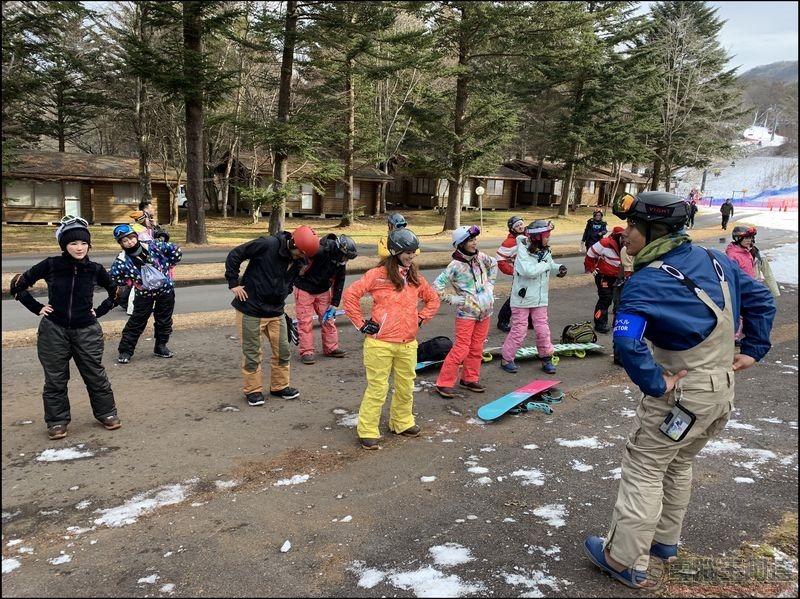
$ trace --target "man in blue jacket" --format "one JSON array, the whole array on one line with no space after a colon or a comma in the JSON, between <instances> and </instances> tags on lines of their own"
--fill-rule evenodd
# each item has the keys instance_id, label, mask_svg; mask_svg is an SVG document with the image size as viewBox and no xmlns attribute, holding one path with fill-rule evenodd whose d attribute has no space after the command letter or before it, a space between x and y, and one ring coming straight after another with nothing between
<instances>
[{"instance_id":1,"label":"man in blue jacket","mask_svg":"<svg viewBox=\"0 0 800 599\"><path fill-rule=\"evenodd\" d=\"M634 272L623 288L614 326L614 347L628 375L644 394L638 407L634 430L628 437L623 455L620 485L607 538L591 536L583 543L586 554L597 567L631 588L652 587L646 572L650 556L669 561L676 558L682 525L690 497L693 459L713 436L724 428L733 409L735 374L762 359L771 347L769 337L776 311L774 300L765 286L740 271L723 253L693 246L684 229L688 216L687 204L678 196L658 191L623 196L614 207L614 214L629 223L622 237L629 254L634 257ZM738 351L734 345L734 335L740 315L744 316L745 336Z\"/></svg>"}]
</instances>

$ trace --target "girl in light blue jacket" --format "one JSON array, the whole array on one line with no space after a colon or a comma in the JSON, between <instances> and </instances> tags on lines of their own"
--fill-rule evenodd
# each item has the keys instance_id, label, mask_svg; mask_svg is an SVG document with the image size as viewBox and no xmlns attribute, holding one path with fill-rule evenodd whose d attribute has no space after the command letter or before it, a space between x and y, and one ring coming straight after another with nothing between
<instances>
[{"instance_id":1,"label":"girl in light blue jacket","mask_svg":"<svg viewBox=\"0 0 800 599\"><path fill-rule=\"evenodd\" d=\"M547 310L549 291L549 279L552 274L563 278L567 273L567 267L553 261L549 245L550 232L555 228L551 221L538 220L529 224L525 234L517 237L518 252L514 267L514 276L511 293L511 329L506 338L502 348L501 368L507 372L514 373L519 369L514 360L516 353L524 342L527 335L529 315L533 323L538 353L542 361L543 369L547 374L555 374L556 368L552 361L554 349L551 339Z\"/></svg>"}]
</instances>

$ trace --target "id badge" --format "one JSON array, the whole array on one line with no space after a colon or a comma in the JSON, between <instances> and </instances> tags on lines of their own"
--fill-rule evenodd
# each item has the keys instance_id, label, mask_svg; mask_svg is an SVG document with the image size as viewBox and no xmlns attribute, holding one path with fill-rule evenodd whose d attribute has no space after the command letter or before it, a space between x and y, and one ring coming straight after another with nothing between
<instances>
[{"instance_id":1,"label":"id badge","mask_svg":"<svg viewBox=\"0 0 800 599\"><path fill-rule=\"evenodd\" d=\"M672 440L676 442L683 440L696 420L696 416L678 402L667 415L659 428L660 431Z\"/></svg>"}]
</instances>

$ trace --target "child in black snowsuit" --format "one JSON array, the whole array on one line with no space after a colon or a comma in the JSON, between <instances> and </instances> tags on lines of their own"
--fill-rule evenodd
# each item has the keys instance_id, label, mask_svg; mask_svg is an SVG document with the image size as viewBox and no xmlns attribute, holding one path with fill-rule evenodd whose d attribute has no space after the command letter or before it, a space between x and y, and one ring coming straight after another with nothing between
<instances>
[{"instance_id":1,"label":"child in black snowsuit","mask_svg":"<svg viewBox=\"0 0 800 599\"><path fill-rule=\"evenodd\" d=\"M581 243L586 252L593 245L607 234L607 224L603 217L603 211L599 209L595 210L591 219L588 219L582 236Z\"/></svg>"},{"instance_id":2,"label":"child in black snowsuit","mask_svg":"<svg viewBox=\"0 0 800 599\"><path fill-rule=\"evenodd\" d=\"M60 256L46 258L22 274L13 277L10 287L10 294L33 313L42 316L38 329L37 354L44 371L45 382L43 392L44 413L49 439L54 440L66 437L71 417L68 395L68 382L70 378L70 357L74 361L86 385L94 416L107 430L114 430L121 427L111 386L102 363L104 343L102 330L97 320L116 305L116 286L103 266L90 260L88 256L91 240L87 222L80 218L65 216L56 234L62 252ZM48 303L43 305L27 291L39 280L45 280L48 288ZM106 289L108 296L96 309L92 305L95 285Z\"/></svg>"}]
</instances>

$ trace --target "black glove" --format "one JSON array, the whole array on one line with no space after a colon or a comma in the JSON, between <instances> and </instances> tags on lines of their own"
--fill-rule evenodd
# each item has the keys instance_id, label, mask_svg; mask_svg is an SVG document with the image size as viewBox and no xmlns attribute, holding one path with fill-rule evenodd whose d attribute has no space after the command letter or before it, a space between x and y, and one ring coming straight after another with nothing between
<instances>
[{"instance_id":1,"label":"black glove","mask_svg":"<svg viewBox=\"0 0 800 599\"><path fill-rule=\"evenodd\" d=\"M288 340L295 345L299 345L299 335L298 330L292 319L287 315L285 313L285 317L287 325Z\"/></svg>"},{"instance_id":2,"label":"black glove","mask_svg":"<svg viewBox=\"0 0 800 599\"><path fill-rule=\"evenodd\" d=\"M380 329L380 325L376 322L371 319L367 319L364 324L359 330L361 332L368 335L373 335L378 333Z\"/></svg>"},{"instance_id":3,"label":"black glove","mask_svg":"<svg viewBox=\"0 0 800 599\"><path fill-rule=\"evenodd\" d=\"M560 265L557 277L562 277L566 276L567 272L567 267L564 265Z\"/></svg>"}]
</instances>

